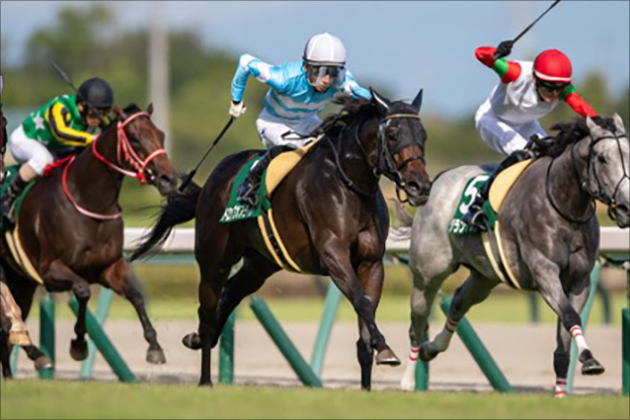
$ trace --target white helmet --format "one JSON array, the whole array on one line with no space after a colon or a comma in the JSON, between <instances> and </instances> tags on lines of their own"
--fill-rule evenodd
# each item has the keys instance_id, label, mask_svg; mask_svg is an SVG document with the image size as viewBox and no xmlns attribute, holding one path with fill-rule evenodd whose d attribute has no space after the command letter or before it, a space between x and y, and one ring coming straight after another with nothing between
<instances>
[{"instance_id":1,"label":"white helmet","mask_svg":"<svg viewBox=\"0 0 630 420\"><path fill-rule=\"evenodd\" d=\"M316 35L310 38L305 47L303 58L309 64L328 65L333 66L344 67L346 63L346 50L340 39L327 33Z\"/></svg>"}]
</instances>

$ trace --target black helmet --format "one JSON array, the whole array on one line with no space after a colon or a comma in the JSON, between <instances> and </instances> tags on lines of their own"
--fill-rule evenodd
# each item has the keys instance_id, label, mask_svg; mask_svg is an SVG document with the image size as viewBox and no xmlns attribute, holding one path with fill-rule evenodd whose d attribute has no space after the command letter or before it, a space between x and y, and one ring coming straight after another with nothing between
<instances>
[{"instance_id":1,"label":"black helmet","mask_svg":"<svg viewBox=\"0 0 630 420\"><path fill-rule=\"evenodd\" d=\"M79 100L98 110L108 111L114 106L114 93L110 85L105 81L99 78L92 78L83 83L78 90L77 97Z\"/></svg>"}]
</instances>

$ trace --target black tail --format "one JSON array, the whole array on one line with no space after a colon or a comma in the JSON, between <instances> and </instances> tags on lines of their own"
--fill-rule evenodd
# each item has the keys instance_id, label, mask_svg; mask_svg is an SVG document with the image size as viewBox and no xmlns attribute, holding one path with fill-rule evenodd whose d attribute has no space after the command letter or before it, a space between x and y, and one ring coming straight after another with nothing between
<instances>
[{"instance_id":1,"label":"black tail","mask_svg":"<svg viewBox=\"0 0 630 420\"><path fill-rule=\"evenodd\" d=\"M153 228L143 239L141 244L133 253L131 259L132 261L149 256L157 252L164 244L175 226L189 221L195 218L196 214L198 200L202 189L192 181L183 192L175 191L168 196L166 205L162 207L161 213L156 224Z\"/></svg>"}]
</instances>

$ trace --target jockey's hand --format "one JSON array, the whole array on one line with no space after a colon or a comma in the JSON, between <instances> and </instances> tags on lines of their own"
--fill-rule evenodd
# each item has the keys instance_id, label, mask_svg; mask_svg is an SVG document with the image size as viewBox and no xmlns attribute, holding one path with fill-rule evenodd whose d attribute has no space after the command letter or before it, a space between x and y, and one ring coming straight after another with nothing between
<instances>
[{"instance_id":1,"label":"jockey's hand","mask_svg":"<svg viewBox=\"0 0 630 420\"><path fill-rule=\"evenodd\" d=\"M508 56L511 54L514 45L514 41L505 41L500 43L493 57L495 59L493 60L498 60Z\"/></svg>"},{"instance_id":2,"label":"jockey's hand","mask_svg":"<svg viewBox=\"0 0 630 420\"><path fill-rule=\"evenodd\" d=\"M243 100L239 102L231 102L229 113L232 117L237 118L238 118L245 114L247 109L244 105L244 104Z\"/></svg>"}]
</instances>

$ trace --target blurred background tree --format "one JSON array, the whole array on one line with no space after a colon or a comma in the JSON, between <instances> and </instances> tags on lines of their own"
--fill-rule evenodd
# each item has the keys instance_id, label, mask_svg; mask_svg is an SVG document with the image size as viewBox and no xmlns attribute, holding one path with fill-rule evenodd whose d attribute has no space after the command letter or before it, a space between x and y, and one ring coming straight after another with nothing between
<instances>
[{"instance_id":1,"label":"blurred background tree","mask_svg":"<svg viewBox=\"0 0 630 420\"><path fill-rule=\"evenodd\" d=\"M15 127L27 114L58 95L72 93L51 67L50 62L54 58L69 72L77 85L90 77L99 76L109 81L115 89L117 104L124 106L133 102L144 108L148 105L148 62L149 38L148 29L121 30L114 10L103 3L80 8L70 6L60 9L54 23L33 33L27 43L26 61L16 67L4 67L5 78L18 88L5 90L3 100L8 111L10 127ZM182 171L190 170L195 165L228 119L227 111L230 99L230 86L239 58L221 50L204 45L201 36L193 30L180 29L170 31L170 79L172 139L172 159ZM474 127L474 109L470 110L469 116L458 120L446 119L428 109L423 112L429 139L427 151L430 172L434 175L447 168L462 164L496 161L501 158L483 144ZM255 127L256 117L260 111L267 88L261 83L250 81L245 98L249 108L247 115L237 122L201 170L197 181L202 183L216 164L227 155L244 149L261 147ZM604 75L592 74L576 84L580 93L604 116L618 111L627 123L630 119L628 88L623 94L609 91ZM128 214L134 214L147 205L159 202L155 192L149 188L140 189L136 183L127 181L122 199L123 205ZM567 106L560 106L556 112L542 122L548 128L558 121L574 118L573 112ZM386 81L375 81L374 86L387 94ZM2 38L2 49L6 47L7 40ZM480 96L479 105L486 99ZM488 95L492 88L489 84Z\"/></svg>"}]
</instances>

